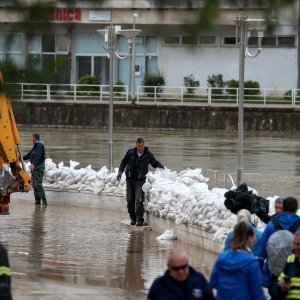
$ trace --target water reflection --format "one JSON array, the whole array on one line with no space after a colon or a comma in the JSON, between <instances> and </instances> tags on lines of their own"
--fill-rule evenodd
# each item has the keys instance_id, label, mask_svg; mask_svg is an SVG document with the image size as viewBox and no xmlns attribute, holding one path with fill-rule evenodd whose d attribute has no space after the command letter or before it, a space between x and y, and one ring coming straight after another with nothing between
<instances>
[{"instance_id":1,"label":"water reflection","mask_svg":"<svg viewBox=\"0 0 300 300\"><path fill-rule=\"evenodd\" d=\"M122 288L129 289L139 289L144 287L145 281L142 275L142 270L144 254L145 249L144 246L144 231L137 229L132 229L129 235L129 239L127 247L125 270L124 279L123 283Z\"/></svg>"},{"instance_id":2,"label":"water reflection","mask_svg":"<svg viewBox=\"0 0 300 300\"><path fill-rule=\"evenodd\" d=\"M187 250L191 258L191 262L197 269L207 271L207 277L216 256L197 248L178 241L160 242L156 240L158 233L131 228L124 226L121 221L127 218L127 213L98 209L91 209L49 204L45 210L28 203L11 202L11 215L0 219L0 228L6 228L1 235L1 241L8 245L13 273L13 290L15 300L34 300L41 299L36 295L48 295L49 299L94 299L132 299L136 300L145 299L148 289L155 278L163 274L166 267L166 259L170 250L176 247L181 247ZM75 295L81 295L81 298L76 298ZM61 198L63 204L63 192ZM95 296L90 298L91 294Z\"/></svg>"},{"instance_id":3,"label":"water reflection","mask_svg":"<svg viewBox=\"0 0 300 300\"><path fill-rule=\"evenodd\" d=\"M35 270L29 273L31 275L36 276L36 272L41 271L44 252L44 238L45 234L44 227L45 207L40 205L35 205L34 209L31 215L32 217L32 225L30 233L30 240L29 247L28 260L30 268L29 270Z\"/></svg>"}]
</instances>

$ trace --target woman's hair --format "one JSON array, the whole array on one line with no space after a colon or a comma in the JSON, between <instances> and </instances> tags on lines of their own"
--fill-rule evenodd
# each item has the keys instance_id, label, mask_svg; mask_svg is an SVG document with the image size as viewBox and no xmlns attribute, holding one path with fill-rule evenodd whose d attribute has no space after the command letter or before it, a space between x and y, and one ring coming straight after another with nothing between
<instances>
[{"instance_id":1,"label":"woman's hair","mask_svg":"<svg viewBox=\"0 0 300 300\"><path fill-rule=\"evenodd\" d=\"M241 222L237 224L234 229L234 234L231 240L230 241L230 245L232 250L242 249L246 248L246 245L249 237L253 237L254 236L254 232L245 222Z\"/></svg>"},{"instance_id":2,"label":"woman's hair","mask_svg":"<svg viewBox=\"0 0 300 300\"><path fill-rule=\"evenodd\" d=\"M238 211L237 216L237 222L240 223L240 222L251 223L251 214L249 210L245 209L240 209L242 210Z\"/></svg>"}]
</instances>

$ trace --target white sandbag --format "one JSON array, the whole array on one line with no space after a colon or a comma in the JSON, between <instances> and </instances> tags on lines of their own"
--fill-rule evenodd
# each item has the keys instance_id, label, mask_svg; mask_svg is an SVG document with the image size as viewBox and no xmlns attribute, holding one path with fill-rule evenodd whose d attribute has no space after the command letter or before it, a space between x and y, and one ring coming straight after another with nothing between
<instances>
[{"instance_id":1,"label":"white sandbag","mask_svg":"<svg viewBox=\"0 0 300 300\"><path fill-rule=\"evenodd\" d=\"M68 185L70 186L66 187L66 190L70 190L75 191L76 190L77 191L79 187L79 185L77 184L71 184L73 185Z\"/></svg>"},{"instance_id":2,"label":"white sandbag","mask_svg":"<svg viewBox=\"0 0 300 300\"><path fill-rule=\"evenodd\" d=\"M81 163L74 161L70 160L70 168L72 169L76 169L74 168L80 164Z\"/></svg>"},{"instance_id":3,"label":"white sandbag","mask_svg":"<svg viewBox=\"0 0 300 300\"><path fill-rule=\"evenodd\" d=\"M166 229L164 233L157 237L155 238L158 240L176 240L177 238L175 234L174 229L170 230Z\"/></svg>"},{"instance_id":4,"label":"white sandbag","mask_svg":"<svg viewBox=\"0 0 300 300\"><path fill-rule=\"evenodd\" d=\"M71 185L78 183L81 179L83 177L81 175L77 175L77 176L72 178L68 180L67 181L68 184Z\"/></svg>"},{"instance_id":5,"label":"white sandbag","mask_svg":"<svg viewBox=\"0 0 300 300\"><path fill-rule=\"evenodd\" d=\"M146 195L147 192L148 194L148 192L151 188L152 187L150 183L147 181L143 184L142 189Z\"/></svg>"},{"instance_id":6,"label":"white sandbag","mask_svg":"<svg viewBox=\"0 0 300 300\"><path fill-rule=\"evenodd\" d=\"M60 181L59 180L58 185L60 189L60 190L64 190L68 188L67 187L70 185L66 182L64 181Z\"/></svg>"}]
</instances>

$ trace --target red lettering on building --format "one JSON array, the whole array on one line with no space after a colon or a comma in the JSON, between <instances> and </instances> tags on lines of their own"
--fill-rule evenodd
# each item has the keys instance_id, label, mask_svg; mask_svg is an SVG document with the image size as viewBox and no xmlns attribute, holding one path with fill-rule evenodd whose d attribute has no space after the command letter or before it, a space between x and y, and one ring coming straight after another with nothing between
<instances>
[{"instance_id":1,"label":"red lettering on building","mask_svg":"<svg viewBox=\"0 0 300 300\"><path fill-rule=\"evenodd\" d=\"M49 20L52 21L74 21L81 21L81 11L78 9L55 9L49 16Z\"/></svg>"}]
</instances>

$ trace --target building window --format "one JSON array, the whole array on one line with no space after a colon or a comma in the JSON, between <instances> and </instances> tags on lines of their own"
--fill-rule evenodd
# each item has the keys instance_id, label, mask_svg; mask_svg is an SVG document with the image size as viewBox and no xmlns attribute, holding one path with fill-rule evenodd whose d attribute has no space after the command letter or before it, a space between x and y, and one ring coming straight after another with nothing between
<instances>
[{"instance_id":1,"label":"building window","mask_svg":"<svg viewBox=\"0 0 300 300\"><path fill-rule=\"evenodd\" d=\"M69 39L68 35L58 34L59 35L49 34L44 35L36 34L30 34L28 38L29 64L29 68L39 71L43 70L47 70L47 72L53 72L56 76L57 80L62 83L65 83L69 81L69 61L68 57L69 47Z\"/></svg>"},{"instance_id":2,"label":"building window","mask_svg":"<svg viewBox=\"0 0 300 300\"><path fill-rule=\"evenodd\" d=\"M277 43L276 42L276 37L263 37L262 40L262 46L268 46L275 47Z\"/></svg>"},{"instance_id":3,"label":"building window","mask_svg":"<svg viewBox=\"0 0 300 300\"><path fill-rule=\"evenodd\" d=\"M295 36L279 36L278 39L278 47L295 47L296 40Z\"/></svg>"},{"instance_id":4,"label":"building window","mask_svg":"<svg viewBox=\"0 0 300 300\"><path fill-rule=\"evenodd\" d=\"M68 35L60 34L56 36L56 51L59 52L68 52L69 50L69 37Z\"/></svg>"},{"instance_id":5,"label":"building window","mask_svg":"<svg viewBox=\"0 0 300 300\"><path fill-rule=\"evenodd\" d=\"M224 37L223 42L224 45L237 45L237 42L236 37L228 36L226 37Z\"/></svg>"},{"instance_id":6,"label":"building window","mask_svg":"<svg viewBox=\"0 0 300 300\"><path fill-rule=\"evenodd\" d=\"M55 36L53 35L42 35L41 44L42 52L47 53L54 53L55 51Z\"/></svg>"},{"instance_id":7,"label":"building window","mask_svg":"<svg viewBox=\"0 0 300 300\"><path fill-rule=\"evenodd\" d=\"M166 39L164 40L165 44L169 45L173 45L180 44L180 36L169 36L164 38Z\"/></svg>"},{"instance_id":8,"label":"building window","mask_svg":"<svg viewBox=\"0 0 300 300\"><path fill-rule=\"evenodd\" d=\"M151 36L147 36L146 39L146 54L156 54L157 56L158 42L157 37Z\"/></svg>"},{"instance_id":9,"label":"building window","mask_svg":"<svg viewBox=\"0 0 300 300\"><path fill-rule=\"evenodd\" d=\"M216 36L199 36L199 45L216 45Z\"/></svg>"},{"instance_id":10,"label":"building window","mask_svg":"<svg viewBox=\"0 0 300 300\"><path fill-rule=\"evenodd\" d=\"M0 60L8 60L12 62L16 67L21 68L24 66L24 60L22 52L22 34L16 33L4 33L0 34Z\"/></svg>"},{"instance_id":11,"label":"building window","mask_svg":"<svg viewBox=\"0 0 300 300\"><path fill-rule=\"evenodd\" d=\"M196 36L182 36L181 39L181 44L184 45L197 45L198 43L198 37Z\"/></svg>"}]
</instances>

